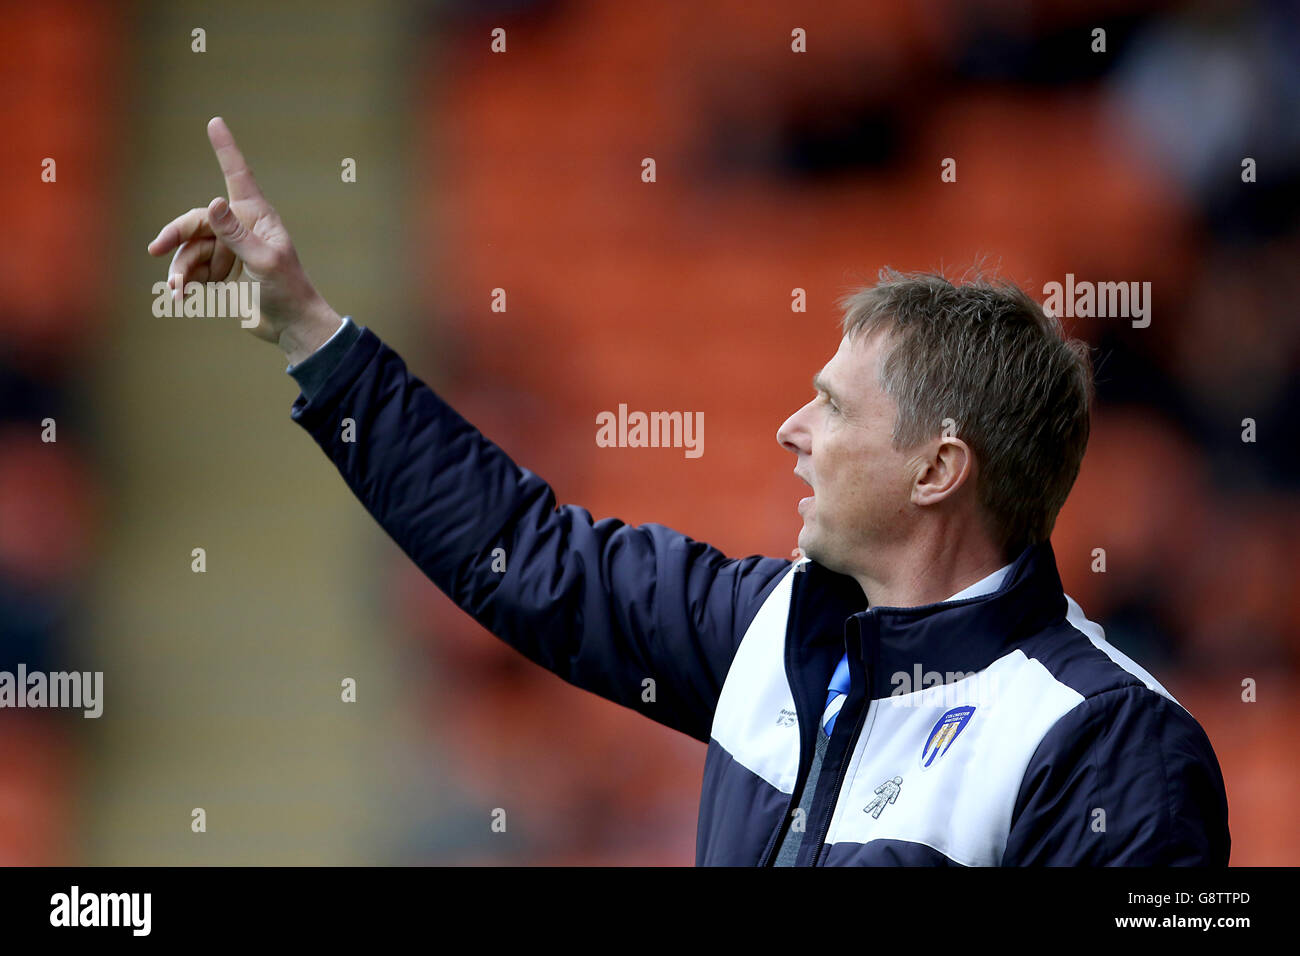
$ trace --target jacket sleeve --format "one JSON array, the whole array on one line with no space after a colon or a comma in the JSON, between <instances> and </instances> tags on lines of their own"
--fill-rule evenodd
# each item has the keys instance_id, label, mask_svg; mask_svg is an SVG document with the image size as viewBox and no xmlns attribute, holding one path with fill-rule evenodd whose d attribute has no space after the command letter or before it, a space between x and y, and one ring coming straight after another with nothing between
<instances>
[{"instance_id":1,"label":"jacket sleeve","mask_svg":"<svg viewBox=\"0 0 1300 956\"><path fill-rule=\"evenodd\" d=\"M402 359L366 327L317 391L296 397L289 414L321 447L367 510L411 559L450 599L495 635L563 679L703 741L708 741L715 705L741 635L763 599L791 562L759 556L730 560L716 549L656 523L633 527L611 518L596 521L580 506L558 505L548 483L513 461L407 369Z\"/></svg>"},{"instance_id":2,"label":"jacket sleeve","mask_svg":"<svg viewBox=\"0 0 1300 956\"><path fill-rule=\"evenodd\" d=\"M1045 734L1028 766L1017 799L1002 864L1006 866L1227 866L1230 848L1226 793L1217 759L1203 729L1181 705L1143 686L1128 686L1087 698L1066 714Z\"/></svg>"}]
</instances>

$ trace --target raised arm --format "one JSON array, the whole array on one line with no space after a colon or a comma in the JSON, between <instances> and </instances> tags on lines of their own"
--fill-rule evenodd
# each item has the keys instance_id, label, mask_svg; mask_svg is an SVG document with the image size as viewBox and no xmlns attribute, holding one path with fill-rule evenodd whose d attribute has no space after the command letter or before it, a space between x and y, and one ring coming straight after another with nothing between
<instances>
[{"instance_id":1,"label":"raised arm","mask_svg":"<svg viewBox=\"0 0 1300 956\"><path fill-rule=\"evenodd\" d=\"M261 287L261 317L252 333L279 345L295 371L313 367L312 384L293 404L290 415L317 441L365 507L429 578L487 629L562 678L701 740L707 740L718 695L738 642L762 600L791 562L758 556L737 560L661 525L628 526L614 519L595 521L584 508L558 505L548 483L514 462L408 370L400 357L367 328L329 342L329 367L323 372L316 353L343 323L309 282L281 220L264 198L224 121L214 117L207 129L230 193L167 223L148 248L155 256L176 250L169 273L172 285L237 278L242 267Z\"/></svg>"}]
</instances>

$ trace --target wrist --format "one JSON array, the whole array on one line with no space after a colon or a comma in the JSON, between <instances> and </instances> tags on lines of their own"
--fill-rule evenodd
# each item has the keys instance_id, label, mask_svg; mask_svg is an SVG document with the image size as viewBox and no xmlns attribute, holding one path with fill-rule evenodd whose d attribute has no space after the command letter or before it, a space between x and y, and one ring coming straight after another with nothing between
<instances>
[{"instance_id":1,"label":"wrist","mask_svg":"<svg viewBox=\"0 0 1300 956\"><path fill-rule=\"evenodd\" d=\"M301 317L285 327L279 335L278 343L290 366L299 364L323 345L341 326L342 319L324 300L320 300L303 313Z\"/></svg>"}]
</instances>

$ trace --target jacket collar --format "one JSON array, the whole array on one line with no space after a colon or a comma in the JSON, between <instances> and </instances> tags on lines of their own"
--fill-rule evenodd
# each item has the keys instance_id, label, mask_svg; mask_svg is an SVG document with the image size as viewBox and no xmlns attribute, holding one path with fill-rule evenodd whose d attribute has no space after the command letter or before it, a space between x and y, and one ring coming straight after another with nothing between
<instances>
[{"instance_id":1,"label":"jacket collar","mask_svg":"<svg viewBox=\"0 0 1300 956\"><path fill-rule=\"evenodd\" d=\"M862 659L870 670L873 698L900 692L898 688L920 690L918 679L924 685L949 682L979 671L1037 633L1066 617L1066 603L1050 541L1029 546L1016 558L997 590L980 596L913 607L868 607L856 579L808 562L803 585L816 599L799 601L803 607L819 607L818 618L837 618L843 623L840 635L852 650L854 628L861 634ZM827 628L818 629L824 640Z\"/></svg>"}]
</instances>

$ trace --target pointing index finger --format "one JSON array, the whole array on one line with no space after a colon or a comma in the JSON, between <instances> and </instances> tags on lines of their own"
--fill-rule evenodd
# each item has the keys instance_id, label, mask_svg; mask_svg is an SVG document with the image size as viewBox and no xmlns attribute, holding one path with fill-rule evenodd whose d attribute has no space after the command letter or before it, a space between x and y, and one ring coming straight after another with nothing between
<instances>
[{"instance_id":1,"label":"pointing index finger","mask_svg":"<svg viewBox=\"0 0 1300 956\"><path fill-rule=\"evenodd\" d=\"M211 119L207 127L208 136L216 155L226 182L230 201L264 198L232 134L222 118L218 116Z\"/></svg>"}]
</instances>

